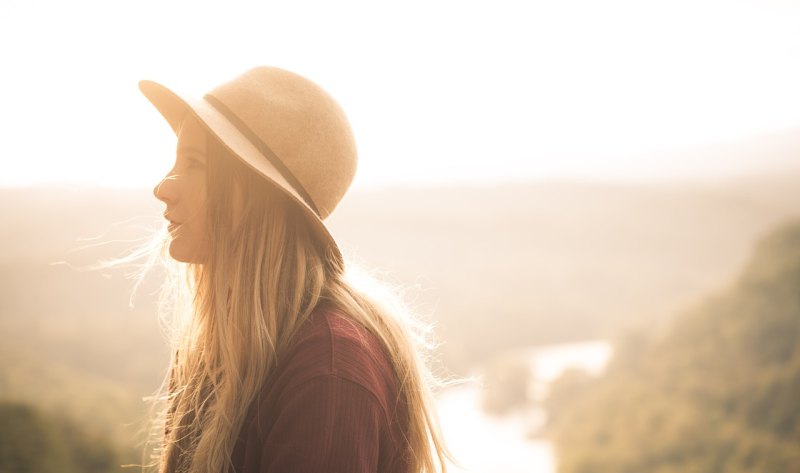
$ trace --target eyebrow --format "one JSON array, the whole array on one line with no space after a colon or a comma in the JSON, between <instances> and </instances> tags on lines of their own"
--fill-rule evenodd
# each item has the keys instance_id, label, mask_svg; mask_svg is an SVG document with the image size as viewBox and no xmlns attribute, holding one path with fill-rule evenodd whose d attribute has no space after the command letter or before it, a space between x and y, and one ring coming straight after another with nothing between
<instances>
[{"instance_id":1,"label":"eyebrow","mask_svg":"<svg viewBox=\"0 0 800 473\"><path fill-rule=\"evenodd\" d=\"M190 146L182 146L178 148L177 147L176 153L179 154L194 154L204 158L206 157L204 152L203 152L197 148Z\"/></svg>"}]
</instances>

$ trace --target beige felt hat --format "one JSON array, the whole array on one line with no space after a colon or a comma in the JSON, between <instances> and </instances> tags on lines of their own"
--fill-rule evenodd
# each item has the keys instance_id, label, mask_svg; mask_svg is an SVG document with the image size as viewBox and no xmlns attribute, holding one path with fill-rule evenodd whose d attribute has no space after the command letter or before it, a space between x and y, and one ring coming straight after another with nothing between
<instances>
[{"instance_id":1,"label":"beige felt hat","mask_svg":"<svg viewBox=\"0 0 800 473\"><path fill-rule=\"evenodd\" d=\"M185 113L191 113L236 156L295 200L307 217L318 241L332 250L335 256L341 260L341 252L322 221L332 212L346 192L356 172L357 154L354 138L346 116L340 106L318 85L294 73L274 67L257 67L215 88L200 100L179 94L155 82L145 80L139 83L140 90L165 118L177 134Z\"/></svg>"}]
</instances>

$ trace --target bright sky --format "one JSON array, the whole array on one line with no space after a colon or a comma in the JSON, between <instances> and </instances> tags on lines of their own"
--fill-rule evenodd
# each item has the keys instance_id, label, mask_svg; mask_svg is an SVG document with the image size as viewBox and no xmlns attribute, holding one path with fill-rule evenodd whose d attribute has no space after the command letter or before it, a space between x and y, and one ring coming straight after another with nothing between
<instances>
[{"instance_id":1,"label":"bright sky","mask_svg":"<svg viewBox=\"0 0 800 473\"><path fill-rule=\"evenodd\" d=\"M800 3L789 0L588 0L468 1L406 0L402 2L297 0L241 2L162 1L0 0L0 132L2 139L0 186L44 183L149 186L169 167L175 143L167 126L138 91L136 81L147 77L199 96L212 87L257 64L275 65L299 72L321 84L343 105L353 124L360 152L358 187L400 183L442 183L548 177L627 178L686 172L693 162L653 162L646 152L722 141L779 130L800 129Z\"/></svg>"}]
</instances>

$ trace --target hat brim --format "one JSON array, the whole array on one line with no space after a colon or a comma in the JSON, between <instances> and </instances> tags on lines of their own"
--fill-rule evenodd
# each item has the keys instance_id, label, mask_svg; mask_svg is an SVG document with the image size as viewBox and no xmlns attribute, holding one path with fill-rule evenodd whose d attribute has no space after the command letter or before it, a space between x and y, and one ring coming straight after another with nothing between
<instances>
[{"instance_id":1,"label":"hat brim","mask_svg":"<svg viewBox=\"0 0 800 473\"><path fill-rule=\"evenodd\" d=\"M165 119L177 136L186 113L190 113L234 155L273 185L290 197L299 207L309 223L315 240L331 253L339 262L343 261L340 250L333 237L316 212L309 206L281 173L243 133L209 102L182 95L154 81L144 80L139 82L139 89Z\"/></svg>"}]
</instances>

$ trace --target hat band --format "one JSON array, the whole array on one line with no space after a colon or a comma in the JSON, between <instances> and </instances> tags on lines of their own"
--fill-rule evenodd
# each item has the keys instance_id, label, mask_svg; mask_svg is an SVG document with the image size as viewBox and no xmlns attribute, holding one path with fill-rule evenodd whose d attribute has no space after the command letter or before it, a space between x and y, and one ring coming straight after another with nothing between
<instances>
[{"instance_id":1,"label":"hat band","mask_svg":"<svg viewBox=\"0 0 800 473\"><path fill-rule=\"evenodd\" d=\"M321 216L313 201L303 186L275 153L230 109L222 102L211 94L206 94L203 98L207 101L235 126L270 162L282 175L289 183L316 215Z\"/></svg>"}]
</instances>

